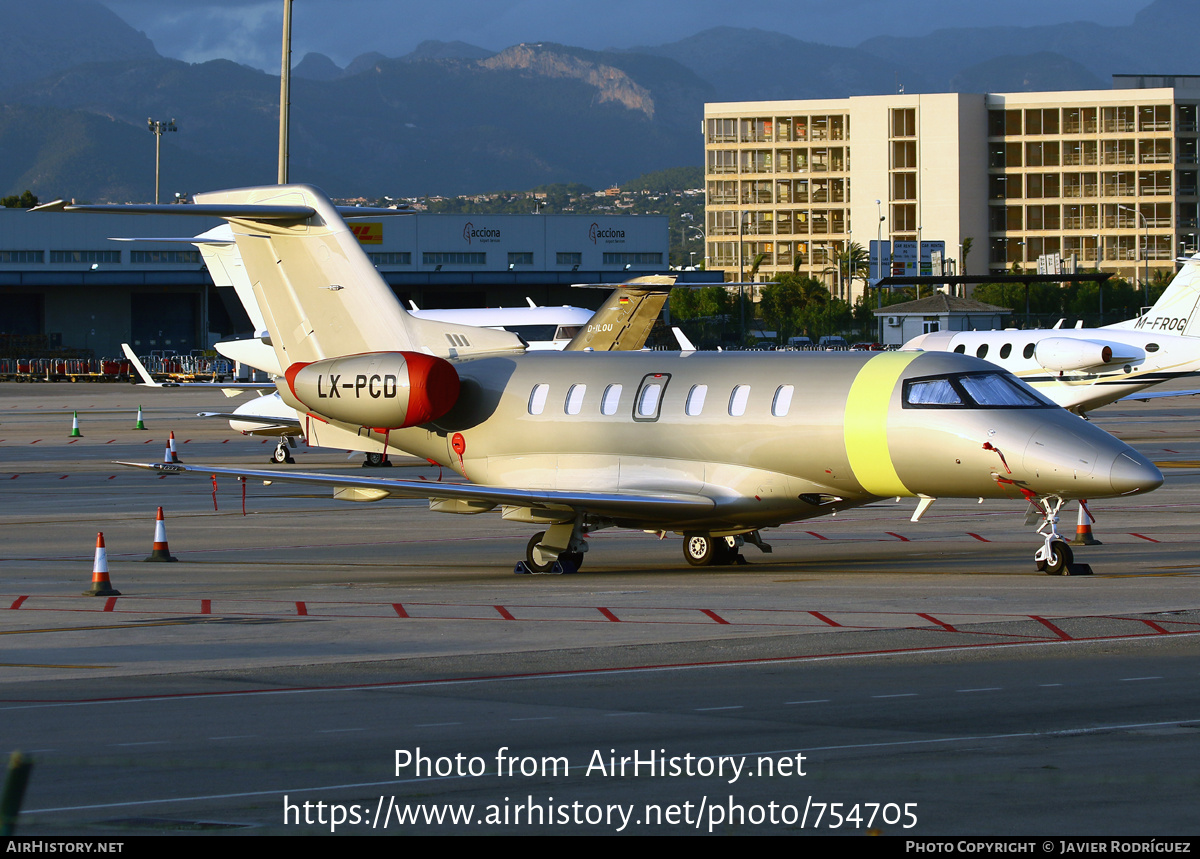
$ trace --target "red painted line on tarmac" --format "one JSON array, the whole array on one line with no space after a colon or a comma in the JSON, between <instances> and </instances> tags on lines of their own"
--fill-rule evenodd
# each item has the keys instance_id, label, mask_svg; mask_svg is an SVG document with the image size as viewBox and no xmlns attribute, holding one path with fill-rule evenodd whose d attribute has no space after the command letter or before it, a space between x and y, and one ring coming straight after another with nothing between
<instances>
[{"instance_id":1,"label":"red painted line on tarmac","mask_svg":"<svg viewBox=\"0 0 1200 859\"><path fill-rule=\"evenodd\" d=\"M1131 535L1147 541L1155 543L1159 543L1160 541L1135 532L1130 532Z\"/></svg>"},{"instance_id":2,"label":"red painted line on tarmac","mask_svg":"<svg viewBox=\"0 0 1200 859\"><path fill-rule=\"evenodd\" d=\"M409 618L410 616L400 603L391 603L392 607L396 613L399 618Z\"/></svg>"},{"instance_id":3,"label":"red painted line on tarmac","mask_svg":"<svg viewBox=\"0 0 1200 859\"><path fill-rule=\"evenodd\" d=\"M35 444L41 441L41 439L38 439L33 441L29 443L31 444Z\"/></svg>"},{"instance_id":4,"label":"red painted line on tarmac","mask_svg":"<svg viewBox=\"0 0 1200 859\"><path fill-rule=\"evenodd\" d=\"M185 444L190 442L192 440L190 439L186 439L181 443L184 443Z\"/></svg>"},{"instance_id":5,"label":"red painted line on tarmac","mask_svg":"<svg viewBox=\"0 0 1200 859\"><path fill-rule=\"evenodd\" d=\"M221 443L228 443L228 439L223 439Z\"/></svg>"},{"instance_id":6,"label":"red painted line on tarmac","mask_svg":"<svg viewBox=\"0 0 1200 859\"><path fill-rule=\"evenodd\" d=\"M991 542L978 534L971 532L967 532L968 536L972 537L979 541L984 542Z\"/></svg>"},{"instance_id":7,"label":"red painted line on tarmac","mask_svg":"<svg viewBox=\"0 0 1200 859\"><path fill-rule=\"evenodd\" d=\"M16 474L14 474L9 478L12 479L18 479L16 478L20 475Z\"/></svg>"},{"instance_id":8,"label":"red painted line on tarmac","mask_svg":"<svg viewBox=\"0 0 1200 859\"><path fill-rule=\"evenodd\" d=\"M113 439L111 439L107 442L104 443L106 444L110 444L115 442L117 440Z\"/></svg>"},{"instance_id":9,"label":"red painted line on tarmac","mask_svg":"<svg viewBox=\"0 0 1200 859\"><path fill-rule=\"evenodd\" d=\"M10 609L13 610L19 609L21 605L24 601L28 599L28 596L20 596L10 605Z\"/></svg>"},{"instance_id":10,"label":"red painted line on tarmac","mask_svg":"<svg viewBox=\"0 0 1200 859\"><path fill-rule=\"evenodd\" d=\"M900 540L904 542L909 542L909 539L897 533L893 532L884 532L891 536L893 536Z\"/></svg>"},{"instance_id":11,"label":"red painted line on tarmac","mask_svg":"<svg viewBox=\"0 0 1200 859\"><path fill-rule=\"evenodd\" d=\"M1072 638L1057 626L1051 622L1043 618L1036 616L1029 616L1034 620L1042 624L1063 640L1072 640Z\"/></svg>"},{"instance_id":12,"label":"red painted line on tarmac","mask_svg":"<svg viewBox=\"0 0 1200 859\"><path fill-rule=\"evenodd\" d=\"M114 611L116 605L117 599L116 597L109 597L106 601L104 606L102 610L104 612L110 612Z\"/></svg>"},{"instance_id":13,"label":"red painted line on tarmac","mask_svg":"<svg viewBox=\"0 0 1200 859\"><path fill-rule=\"evenodd\" d=\"M810 611L807 613L829 626L836 627L841 627L842 625L836 622L819 612L815 611Z\"/></svg>"},{"instance_id":14,"label":"red painted line on tarmac","mask_svg":"<svg viewBox=\"0 0 1200 859\"><path fill-rule=\"evenodd\" d=\"M295 605L298 616L308 616L307 608L305 603L301 601L296 601Z\"/></svg>"},{"instance_id":15,"label":"red painted line on tarmac","mask_svg":"<svg viewBox=\"0 0 1200 859\"><path fill-rule=\"evenodd\" d=\"M598 607L598 611L607 619L613 622L620 622L620 618L616 617L614 613L607 608L603 607Z\"/></svg>"},{"instance_id":16,"label":"red painted line on tarmac","mask_svg":"<svg viewBox=\"0 0 1200 859\"><path fill-rule=\"evenodd\" d=\"M498 605L493 606L503 619L508 620L515 620L517 619L502 606Z\"/></svg>"},{"instance_id":17,"label":"red painted line on tarmac","mask_svg":"<svg viewBox=\"0 0 1200 859\"><path fill-rule=\"evenodd\" d=\"M65 479L70 475L63 475L58 478L59 479Z\"/></svg>"},{"instance_id":18,"label":"red painted line on tarmac","mask_svg":"<svg viewBox=\"0 0 1200 859\"><path fill-rule=\"evenodd\" d=\"M111 475L106 479L112 480L113 478L114 480L116 475Z\"/></svg>"},{"instance_id":19,"label":"red painted line on tarmac","mask_svg":"<svg viewBox=\"0 0 1200 859\"><path fill-rule=\"evenodd\" d=\"M704 609L700 611L718 623L727 625L730 623L711 610Z\"/></svg>"},{"instance_id":20,"label":"red painted line on tarmac","mask_svg":"<svg viewBox=\"0 0 1200 859\"><path fill-rule=\"evenodd\" d=\"M823 540L827 540L828 538L821 535L815 532L810 531L804 532L818 539Z\"/></svg>"},{"instance_id":21,"label":"red painted line on tarmac","mask_svg":"<svg viewBox=\"0 0 1200 859\"><path fill-rule=\"evenodd\" d=\"M153 439L148 439L144 441L143 444L148 444L154 441Z\"/></svg>"},{"instance_id":22,"label":"red painted line on tarmac","mask_svg":"<svg viewBox=\"0 0 1200 859\"><path fill-rule=\"evenodd\" d=\"M927 620L949 631L954 632L958 631L953 626L925 613L917 613L917 616Z\"/></svg>"},{"instance_id":23,"label":"red painted line on tarmac","mask_svg":"<svg viewBox=\"0 0 1200 859\"><path fill-rule=\"evenodd\" d=\"M74 444L79 439L72 439L68 441L68 444Z\"/></svg>"}]
</instances>

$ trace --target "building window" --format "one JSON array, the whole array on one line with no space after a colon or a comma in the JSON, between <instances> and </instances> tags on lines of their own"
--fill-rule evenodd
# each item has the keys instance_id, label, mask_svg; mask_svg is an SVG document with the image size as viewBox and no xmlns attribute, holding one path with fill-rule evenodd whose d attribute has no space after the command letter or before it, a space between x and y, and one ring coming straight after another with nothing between
<instances>
[{"instance_id":1,"label":"building window","mask_svg":"<svg viewBox=\"0 0 1200 859\"><path fill-rule=\"evenodd\" d=\"M486 252L423 252L422 261L424 265L441 265L445 264L456 265L486 265Z\"/></svg>"},{"instance_id":2,"label":"building window","mask_svg":"<svg viewBox=\"0 0 1200 859\"><path fill-rule=\"evenodd\" d=\"M621 252L619 253L603 253L603 265L662 265L662 256L660 252L651 253Z\"/></svg>"},{"instance_id":3,"label":"building window","mask_svg":"<svg viewBox=\"0 0 1200 859\"><path fill-rule=\"evenodd\" d=\"M892 109L891 114L891 136L895 138L916 137L915 116L915 108L907 108L903 109Z\"/></svg>"},{"instance_id":4,"label":"building window","mask_svg":"<svg viewBox=\"0 0 1200 859\"><path fill-rule=\"evenodd\" d=\"M38 250L25 250L23 251L0 251L0 263L44 263L44 251Z\"/></svg>"},{"instance_id":5,"label":"building window","mask_svg":"<svg viewBox=\"0 0 1200 859\"><path fill-rule=\"evenodd\" d=\"M534 264L534 257L533 252L509 252L507 256L509 266L520 265L526 266Z\"/></svg>"},{"instance_id":6,"label":"building window","mask_svg":"<svg viewBox=\"0 0 1200 859\"><path fill-rule=\"evenodd\" d=\"M199 264L201 260L199 251L171 250L132 250L130 256L130 263L135 264Z\"/></svg>"},{"instance_id":7,"label":"building window","mask_svg":"<svg viewBox=\"0 0 1200 859\"><path fill-rule=\"evenodd\" d=\"M579 252L556 252L556 264L563 265L577 266L581 264L583 255Z\"/></svg>"},{"instance_id":8,"label":"building window","mask_svg":"<svg viewBox=\"0 0 1200 859\"><path fill-rule=\"evenodd\" d=\"M76 263L100 263L119 264L121 260L120 251L51 251L51 263L65 264Z\"/></svg>"},{"instance_id":9,"label":"building window","mask_svg":"<svg viewBox=\"0 0 1200 859\"><path fill-rule=\"evenodd\" d=\"M368 253L368 257L372 264L377 266L382 265L411 265L411 252L379 252L375 253Z\"/></svg>"}]
</instances>

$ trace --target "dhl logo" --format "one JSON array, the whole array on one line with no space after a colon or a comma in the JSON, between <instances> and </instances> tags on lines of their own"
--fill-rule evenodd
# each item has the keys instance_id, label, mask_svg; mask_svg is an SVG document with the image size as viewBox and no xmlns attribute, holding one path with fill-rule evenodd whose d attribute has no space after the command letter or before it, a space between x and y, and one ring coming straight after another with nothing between
<instances>
[{"instance_id":1,"label":"dhl logo","mask_svg":"<svg viewBox=\"0 0 1200 859\"><path fill-rule=\"evenodd\" d=\"M372 223L357 223L349 225L352 232L360 244L382 244L382 222L374 222Z\"/></svg>"}]
</instances>

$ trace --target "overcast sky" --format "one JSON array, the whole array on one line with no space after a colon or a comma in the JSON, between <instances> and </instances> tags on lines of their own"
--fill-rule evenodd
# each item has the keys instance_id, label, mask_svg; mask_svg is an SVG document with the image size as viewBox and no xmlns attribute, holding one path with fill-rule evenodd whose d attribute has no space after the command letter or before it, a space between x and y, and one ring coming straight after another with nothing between
<instances>
[{"instance_id":1,"label":"overcast sky","mask_svg":"<svg viewBox=\"0 0 1200 859\"><path fill-rule=\"evenodd\" d=\"M496 51L520 42L547 41L594 49L665 44L718 25L773 30L808 41L849 47L879 34L918 35L949 27L996 25L1030 26L1088 21L1114 26L1127 25L1151 0L858 0L546 0L295 0L293 7L293 50L296 61L310 50L328 55L342 68L360 54L375 51L391 57L406 54L424 40L463 41ZM133 27L146 33L162 55L193 62L224 58L271 71L278 72L283 0L101 0Z\"/></svg>"}]
</instances>

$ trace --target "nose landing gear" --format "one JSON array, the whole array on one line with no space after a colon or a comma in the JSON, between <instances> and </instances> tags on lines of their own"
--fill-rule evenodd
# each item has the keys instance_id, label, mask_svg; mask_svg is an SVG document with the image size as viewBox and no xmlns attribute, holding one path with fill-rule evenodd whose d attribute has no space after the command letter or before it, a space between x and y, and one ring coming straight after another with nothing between
<instances>
[{"instance_id":1,"label":"nose landing gear","mask_svg":"<svg viewBox=\"0 0 1200 859\"><path fill-rule=\"evenodd\" d=\"M1037 513L1041 515L1042 523L1036 532L1044 537L1044 543L1035 554L1035 563L1038 570L1049 575L1092 575L1091 565L1074 563L1072 550L1058 532L1059 512L1064 503L1064 498L1052 496L1030 501Z\"/></svg>"}]
</instances>

